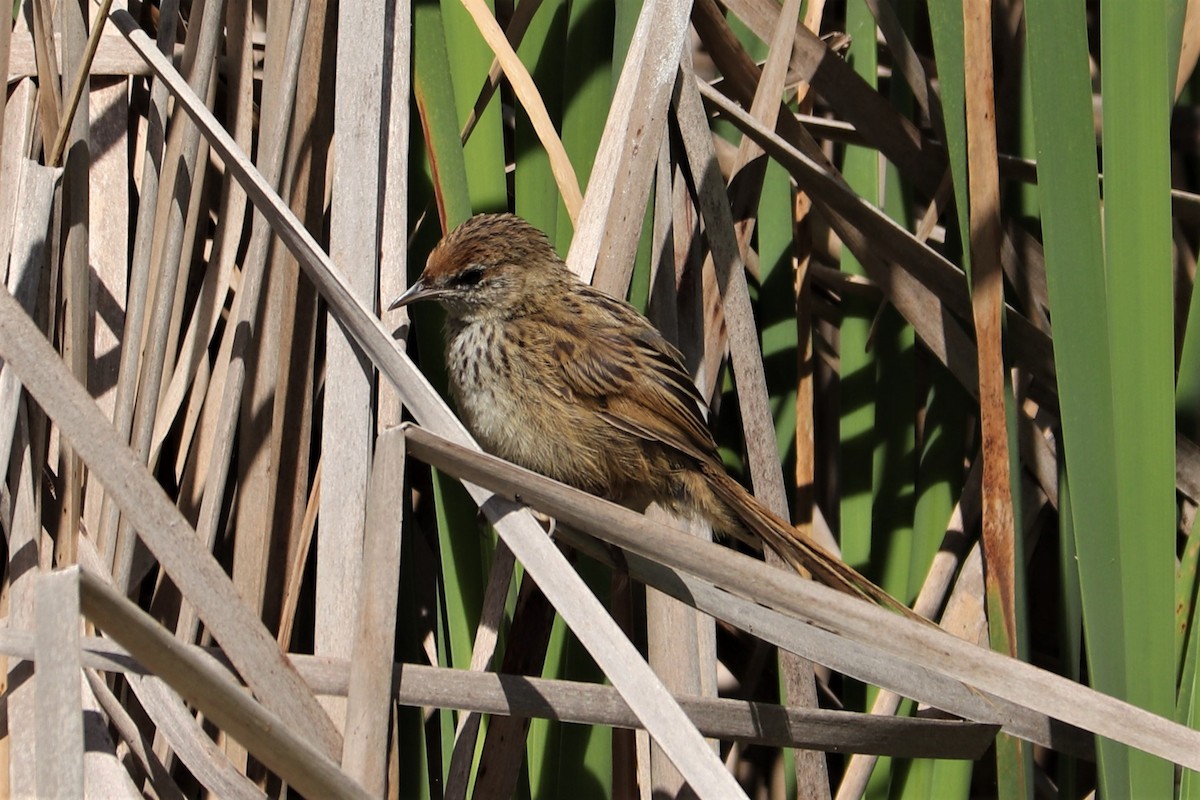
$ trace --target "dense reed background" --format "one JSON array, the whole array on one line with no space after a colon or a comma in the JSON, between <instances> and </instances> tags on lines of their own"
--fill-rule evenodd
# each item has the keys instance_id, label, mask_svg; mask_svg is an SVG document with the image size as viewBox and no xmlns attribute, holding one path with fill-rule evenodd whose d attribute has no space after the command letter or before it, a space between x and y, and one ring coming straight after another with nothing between
<instances>
[{"instance_id":1,"label":"dense reed background","mask_svg":"<svg viewBox=\"0 0 1200 800\"><path fill-rule=\"evenodd\" d=\"M749 797L1194 797L1200 765L1196 508L1200 498L1200 293L1193 292L1199 238L1197 65L1200 3L1171 0L430 0L337 5L326 0L161 0L157 3L13 0L13 25L0 27L0 61L9 76L0 119L0 357L0 465L5 463L0 795L123 796L653 797L728 796L734 779ZM705 397L727 466L764 501L943 630L822 590L670 520L636 518L473 454L445 404L439 311L386 312L442 233L475 213L506 210L543 228L579 276L636 304L681 348ZM514 498L554 517L553 546Z\"/></svg>"}]
</instances>

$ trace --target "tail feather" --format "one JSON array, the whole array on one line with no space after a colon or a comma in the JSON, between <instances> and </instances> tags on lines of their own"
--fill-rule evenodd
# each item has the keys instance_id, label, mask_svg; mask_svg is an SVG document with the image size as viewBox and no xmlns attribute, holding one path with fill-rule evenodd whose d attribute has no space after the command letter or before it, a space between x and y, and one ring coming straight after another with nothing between
<instances>
[{"instance_id":1,"label":"tail feather","mask_svg":"<svg viewBox=\"0 0 1200 800\"><path fill-rule=\"evenodd\" d=\"M809 575L823 584L913 618L926 620L872 582L813 542L807 539L791 525L773 513L758 501L718 465L702 464L701 468L711 489L730 509L748 529L792 567L802 574Z\"/></svg>"}]
</instances>

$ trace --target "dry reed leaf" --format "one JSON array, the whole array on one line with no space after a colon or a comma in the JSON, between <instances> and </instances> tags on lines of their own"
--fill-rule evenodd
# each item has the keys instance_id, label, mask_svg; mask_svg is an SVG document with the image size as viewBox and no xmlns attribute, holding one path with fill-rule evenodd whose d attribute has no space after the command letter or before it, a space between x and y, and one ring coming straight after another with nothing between
<instances>
[{"instance_id":1,"label":"dry reed leaf","mask_svg":"<svg viewBox=\"0 0 1200 800\"><path fill-rule=\"evenodd\" d=\"M839 119L849 123L876 148L901 170L906 180L930 196L935 192L941 175L946 169L944 154L923 137L911 121L900 115L885 97L871 87L817 35L804 26L797 26L790 71L807 83L836 110ZM724 5L763 41L769 40L778 23L779 6L771 0L727 0Z\"/></svg>"},{"instance_id":2,"label":"dry reed leaf","mask_svg":"<svg viewBox=\"0 0 1200 800\"><path fill-rule=\"evenodd\" d=\"M7 290L0 292L0 352L31 395L69 441L97 479L102 482L128 520L228 652L260 698L290 725L309 730L315 741L329 753L340 752L340 736L301 683L264 627L241 601L221 567L200 544L192 530L140 460L121 440L82 386L70 376L63 362Z\"/></svg>"},{"instance_id":3,"label":"dry reed leaf","mask_svg":"<svg viewBox=\"0 0 1200 800\"><path fill-rule=\"evenodd\" d=\"M609 543L713 583L728 592L767 607L876 653L863 661L882 659L891 663L890 672L936 673L986 702L966 717L985 722L999 722L995 700L1035 711L1047 720L1059 720L1189 767L1200 766L1200 733L1047 671L963 641L931 625L916 622L717 545L691 540L686 548L678 546L679 533L658 526L641 515L487 455L469 450L414 426L409 428L409 453L461 479L490 487L500 495L520 495L523 501L554 515L561 523L582 529ZM901 688L905 694L958 714L940 698L919 697ZM861 665L853 664L847 674L861 673ZM804 653L820 662L826 654ZM898 688L885 678L883 688Z\"/></svg>"},{"instance_id":4,"label":"dry reed leaf","mask_svg":"<svg viewBox=\"0 0 1200 800\"><path fill-rule=\"evenodd\" d=\"M28 416L23 402L18 411L13 446L19 456L12 482L18 494L11 513L8 547L8 606L7 621L11 625L29 629L34 625L36 579L48 566L48 545L42 540L40 518L35 499L35 484ZM36 743L37 715L31 676L32 664L4 663L6 689L5 700L9 736L7 746L9 789L13 796L34 796L36 792Z\"/></svg>"},{"instance_id":5,"label":"dry reed leaf","mask_svg":"<svg viewBox=\"0 0 1200 800\"><path fill-rule=\"evenodd\" d=\"M335 756L321 751L307 728L296 729L258 703L208 659L179 646L175 637L134 604L117 593L98 578L73 567L63 572L79 580L83 613L220 728L235 738L267 767L309 797L367 798L372 797L339 767Z\"/></svg>"},{"instance_id":6,"label":"dry reed leaf","mask_svg":"<svg viewBox=\"0 0 1200 800\"><path fill-rule=\"evenodd\" d=\"M7 612L9 624L29 628L34 627L36 586L42 565L50 560L43 538L34 487L37 481L27 413L19 378L10 364L0 365L0 449L12 474L12 506L7 533ZM19 177L8 186L13 210L22 210L12 221L11 259L5 281L27 313L34 313L41 283L48 233L52 228L53 201L62 172L60 168L43 167L21 157L10 171ZM9 789L13 796L35 796L37 787L35 740L39 716L28 663L5 664L7 726L9 731L8 756Z\"/></svg>"},{"instance_id":7,"label":"dry reed leaf","mask_svg":"<svg viewBox=\"0 0 1200 800\"><path fill-rule=\"evenodd\" d=\"M163 681L151 675L130 675L127 679L131 690L153 724L156 736L168 745L171 751L205 789L217 796L231 800L266 800L266 794L237 767L216 743L182 698Z\"/></svg>"},{"instance_id":8,"label":"dry reed leaf","mask_svg":"<svg viewBox=\"0 0 1200 800\"><path fill-rule=\"evenodd\" d=\"M685 697L679 701L704 734L716 738L770 746L800 747L842 752L868 752L897 757L976 758L986 750L998 726L933 718L894 718L822 709L800 709L738 699ZM637 729L640 722L614 688L590 683L447 668L397 662L388 676L388 683L400 705L468 710L499 716L550 716L566 722ZM150 676L150 670L119 643L107 637L81 637L82 664L87 668L165 684ZM318 695L341 696L349 692L349 661L294 653L291 657L299 673ZM34 635L27 631L0 628L0 652L17 658L34 658ZM232 681L230 666L218 650L191 645L182 648L190 658L225 672Z\"/></svg>"},{"instance_id":9,"label":"dry reed leaf","mask_svg":"<svg viewBox=\"0 0 1200 800\"><path fill-rule=\"evenodd\" d=\"M99 710L105 715L122 742L129 750L145 774L149 776L156 794L163 800L184 800L185 795L152 749L152 744L125 707L95 670L85 668L85 676L89 686L99 705ZM83 658L87 657L85 648ZM128 773L124 773L128 781Z\"/></svg>"},{"instance_id":10,"label":"dry reed leaf","mask_svg":"<svg viewBox=\"0 0 1200 800\"><path fill-rule=\"evenodd\" d=\"M320 451L326 468L319 495L320 534L316 539L313 640L314 653L347 658L352 654L354 627L345 623L355 614L363 565L363 538L374 435L373 402L375 378L371 365L355 347L353 335L327 315L324 342L326 374L321 412ZM383 121L383 74L386 52L387 11L383 4L371 4L339 20L336 31L334 127L329 185L329 257L340 265L347 290L355 293L373 314L377 305L382 176L379 168L387 143ZM323 700L324 706L344 729L345 704L338 700Z\"/></svg>"},{"instance_id":11,"label":"dry reed leaf","mask_svg":"<svg viewBox=\"0 0 1200 800\"><path fill-rule=\"evenodd\" d=\"M32 29L39 90L38 95L38 109L43 141L52 141L57 133L62 103L59 78L60 72L58 55L59 49L56 45L53 24L54 17L50 3L46 0L32 0Z\"/></svg>"},{"instance_id":12,"label":"dry reed leaf","mask_svg":"<svg viewBox=\"0 0 1200 800\"><path fill-rule=\"evenodd\" d=\"M412 9L409 3L394 4L394 32L391 45L391 65L385 65L385 77L391 74L391 85L384 90L390 98L390 115L384 121L389 145L384 160L380 261L379 266L379 292L385 303L398 296L408 287L409 188L411 123L409 98L412 93L410 68L412 53ZM399 424L403 416L399 398L385 382L377 385L378 394L377 431ZM407 324L408 312L405 308L383 312L382 316L390 327L398 329ZM280 302L280 315L293 306Z\"/></svg>"},{"instance_id":13,"label":"dry reed leaf","mask_svg":"<svg viewBox=\"0 0 1200 800\"><path fill-rule=\"evenodd\" d=\"M992 52L990 3L972 5L963 13L967 49L978 56L965 61L965 81L975 89L966 96L967 153L969 172L971 279L972 309L978 349L981 444L983 464L982 493L982 544L988 567L985 574L993 641L1014 657L1018 654L1016 579L1017 569L1016 522L1014 518L1006 410L1006 369L1003 350L1004 289L1001 262L1002 235Z\"/></svg>"},{"instance_id":14,"label":"dry reed leaf","mask_svg":"<svg viewBox=\"0 0 1200 800\"><path fill-rule=\"evenodd\" d=\"M705 787L702 792L735 796L744 794L615 623L531 517L476 487L467 487L486 515L596 660L693 786ZM294 253L343 326L355 336L361 348L395 387L416 417L468 446L472 443L465 430L384 329L379 319L360 302L326 255L210 113L125 12L115 11L111 18L175 95L179 104L203 130L212 145L287 246Z\"/></svg>"},{"instance_id":15,"label":"dry reed leaf","mask_svg":"<svg viewBox=\"0 0 1200 800\"><path fill-rule=\"evenodd\" d=\"M730 211L728 194L712 148L713 140L692 73L682 65L675 100L676 117L691 173L695 178L712 261L722 291L724 315L737 386L743 431L756 496L779 515L787 519L788 505L781 463L777 453L774 422L767 389L761 350L741 254L747 252L752 225L739 226ZM793 704L816 706L817 699L811 665L789 654L782 657L787 696ZM828 793L828 775L824 760L809 754L797 754L796 771L801 793L807 796L820 796ZM776 80L776 86L761 87L756 103L778 111L784 62L777 58L768 62L772 69L766 80ZM741 168L754 153L747 136L738 152L736 167Z\"/></svg>"},{"instance_id":16,"label":"dry reed leaf","mask_svg":"<svg viewBox=\"0 0 1200 800\"><path fill-rule=\"evenodd\" d=\"M81 690L80 631L80 589L78 567L39 575L36 587L36 600L34 657L38 663L35 698L37 712L36 737L37 764L36 771L37 797L82 797L84 785L83 723Z\"/></svg>"},{"instance_id":17,"label":"dry reed leaf","mask_svg":"<svg viewBox=\"0 0 1200 800\"><path fill-rule=\"evenodd\" d=\"M697 184L700 211L721 291L734 371L737 376L739 403L756 496L777 514L787 518L787 501L782 472L776 449L774 428L757 329L725 182L716 166L711 134L693 75L681 70L675 108L687 160Z\"/></svg>"},{"instance_id":18,"label":"dry reed leaf","mask_svg":"<svg viewBox=\"0 0 1200 800\"><path fill-rule=\"evenodd\" d=\"M402 525L401 504L396 503L397 487L404 486L405 464L404 436L398 428L384 433L377 439L367 503L362 552L363 565L354 630L354 644L350 663L342 767L374 797L382 796L386 785L388 727L392 684L390 676L394 653L401 559Z\"/></svg>"},{"instance_id":19,"label":"dry reed leaf","mask_svg":"<svg viewBox=\"0 0 1200 800\"><path fill-rule=\"evenodd\" d=\"M644 2L617 84L566 262L578 277L617 297L625 295L644 218L655 162L666 127L666 115L680 57L688 32L687 4L661 0Z\"/></svg>"},{"instance_id":20,"label":"dry reed leaf","mask_svg":"<svg viewBox=\"0 0 1200 800\"><path fill-rule=\"evenodd\" d=\"M149 74L149 68L119 33L107 27L102 31L90 72L94 76L140 76ZM37 67L34 41L26 35L17 35L11 39L8 67L8 79L10 83L21 77L37 77ZM28 33L21 19L17 21L15 33ZM182 46L174 54L177 63L182 54ZM56 33L56 53L60 49L57 44L60 38Z\"/></svg>"}]
</instances>

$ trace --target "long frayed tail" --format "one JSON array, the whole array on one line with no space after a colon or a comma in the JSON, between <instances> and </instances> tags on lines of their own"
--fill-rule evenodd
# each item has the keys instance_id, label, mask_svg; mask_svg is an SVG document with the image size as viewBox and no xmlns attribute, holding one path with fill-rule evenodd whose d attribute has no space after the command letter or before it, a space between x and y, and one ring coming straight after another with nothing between
<instances>
[{"instance_id":1,"label":"long frayed tail","mask_svg":"<svg viewBox=\"0 0 1200 800\"><path fill-rule=\"evenodd\" d=\"M866 578L819 546L807 539L791 525L768 510L718 465L702 463L701 468L712 490L737 516L743 524L794 569L828 586L916 619L927 621Z\"/></svg>"}]
</instances>

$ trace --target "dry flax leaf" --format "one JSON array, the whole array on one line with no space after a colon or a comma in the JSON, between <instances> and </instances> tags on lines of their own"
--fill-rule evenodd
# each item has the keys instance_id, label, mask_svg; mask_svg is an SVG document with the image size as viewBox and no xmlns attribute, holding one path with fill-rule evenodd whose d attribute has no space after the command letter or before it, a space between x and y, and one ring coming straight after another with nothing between
<instances>
[{"instance_id":1,"label":"dry flax leaf","mask_svg":"<svg viewBox=\"0 0 1200 800\"><path fill-rule=\"evenodd\" d=\"M347 696L342 767L374 797L382 796L385 788L388 726L392 692L391 669L394 651L400 576L403 515L397 511L397 487L404 486L405 460L404 439L401 429L391 429L377 438L367 503L365 530L363 536L363 569L360 582Z\"/></svg>"},{"instance_id":2,"label":"dry flax leaf","mask_svg":"<svg viewBox=\"0 0 1200 800\"><path fill-rule=\"evenodd\" d=\"M531 517L483 489L468 485L467 489L519 559L595 659L693 786L704 787L705 796L745 796L739 787L596 598ZM282 200L278 197L205 106L155 48L126 11L113 11L112 20L176 96L178 103L202 129L227 166L302 265L342 325L354 335L363 351L394 385L415 417L467 446L474 445L465 429L394 341L379 319L350 291L344 278Z\"/></svg>"},{"instance_id":3,"label":"dry flax leaf","mask_svg":"<svg viewBox=\"0 0 1200 800\"><path fill-rule=\"evenodd\" d=\"M316 743L330 753L340 752L340 737L260 622L243 604L220 565L201 546L194 533L137 456L120 439L82 385L71 377L64 363L6 289L0 292L0 354L78 453L96 479L102 481L145 544L154 553L185 597L196 606L205 622L226 649L260 698L290 725L309 730Z\"/></svg>"},{"instance_id":4,"label":"dry flax leaf","mask_svg":"<svg viewBox=\"0 0 1200 800\"><path fill-rule=\"evenodd\" d=\"M240 742L267 767L309 797L370 798L369 794L340 768L334 756L322 751L307 728L296 729L260 704L210 660L179 646L173 635L137 606L90 573L82 573L75 567L70 571L79 577L83 614L117 641L216 725Z\"/></svg>"},{"instance_id":5,"label":"dry flax leaf","mask_svg":"<svg viewBox=\"0 0 1200 800\"><path fill-rule=\"evenodd\" d=\"M770 746L812 748L840 752L868 752L897 757L979 758L986 750L999 726L935 718L889 718L838 710L800 709L756 701L685 696L679 701L707 737ZM613 687L591 683L507 673L479 672L411 663L392 663L384 677L399 705L476 711L501 718L530 717L553 718L564 722L638 729L638 719ZM108 637L81 637L81 661L86 669L128 675L132 681L151 681L166 687L122 645ZM294 653L291 657L298 671L319 695L344 696L349 692L349 661ZM0 654L22 659L33 657L34 635L28 631L0 629ZM207 663L236 682L228 663L217 649L188 644L182 648L192 660ZM169 687L165 688L181 709L186 708ZM229 791L223 797L248 795Z\"/></svg>"},{"instance_id":6,"label":"dry flax leaf","mask_svg":"<svg viewBox=\"0 0 1200 800\"><path fill-rule=\"evenodd\" d=\"M644 3L617 84L566 262L576 275L613 296L625 296L640 236L660 143L666 129L667 114L681 52L688 37L688 4L667 0L649 0Z\"/></svg>"},{"instance_id":7,"label":"dry flax leaf","mask_svg":"<svg viewBox=\"0 0 1200 800\"><path fill-rule=\"evenodd\" d=\"M321 414L320 449L326 469L319 497L320 534L316 539L315 617L313 627L314 653L348 658L353 648L353 628L344 622L354 616L363 565L363 537L374 434L373 397L375 378L371 366L355 347L352 335L328 315L325 335L326 373ZM372 313L377 305L381 175L380 166L383 149L383 87L386 17L385 4L371 3L340 19L336 32L336 100L334 104L329 235L330 258L341 265L347 289L363 299ZM339 699L321 701L339 723L344 723L345 705Z\"/></svg>"},{"instance_id":8,"label":"dry flax leaf","mask_svg":"<svg viewBox=\"0 0 1200 800\"><path fill-rule=\"evenodd\" d=\"M734 371L737 376L744 434L751 457L751 472L757 496L776 513L787 514L787 503L781 466L776 453L774 430L761 354L746 279L724 181L716 167L711 135L693 75L681 69L675 110L691 170L697 182L698 201L722 296Z\"/></svg>"},{"instance_id":9,"label":"dry flax leaf","mask_svg":"<svg viewBox=\"0 0 1200 800\"><path fill-rule=\"evenodd\" d=\"M476 451L472 451L415 426L407 434L410 454L474 485L485 485L506 496L520 495L524 501L555 516L561 524L576 527L623 549L706 580L723 590L724 604L737 596L808 624L808 635L827 641L837 639L861 648L857 659L831 666L863 680L863 670L888 664L882 680L873 683L960 714L945 699L958 694L961 703L972 704L978 722L1009 721L1009 711L1000 707L1032 709L1041 716L1043 733L1028 727L1024 738L1047 741L1055 719L1192 768L1200 765L1200 732L1026 663L961 640L932 625L915 621L718 545L690 539L688 548L678 547L679 533L654 523L642 515ZM900 688L889 676L903 671L941 679L943 696ZM696 598L693 586L684 592L669 583L655 587ZM802 653L818 661L827 661L827 653ZM704 609L720 617L720 610Z\"/></svg>"},{"instance_id":10,"label":"dry flax leaf","mask_svg":"<svg viewBox=\"0 0 1200 800\"><path fill-rule=\"evenodd\" d=\"M871 87L817 35L804 26L797 26L790 70L808 83L835 111L839 118L853 124L856 130L900 169L905 179L930 196L935 192L940 175L946 170L944 154L923 137L914 125L897 111L885 97ZM779 7L773 0L727 0L724 5L760 38L767 42L778 23Z\"/></svg>"},{"instance_id":11,"label":"dry flax leaf","mask_svg":"<svg viewBox=\"0 0 1200 800\"><path fill-rule=\"evenodd\" d=\"M965 82L974 88L966 96L966 115L970 208L970 243L972 270L972 306L978 350L981 439L983 464L982 499L982 540L987 565L986 576L990 610L1001 618L989 615L995 642L1004 646L1009 654L1016 657L1018 640L1015 591L1016 552L1006 408L1005 366L1002 346L1004 306L1001 254L1000 189L998 172L991 37L991 2L985 0L968 4L964 11L966 51L976 56L965 61Z\"/></svg>"}]
</instances>

